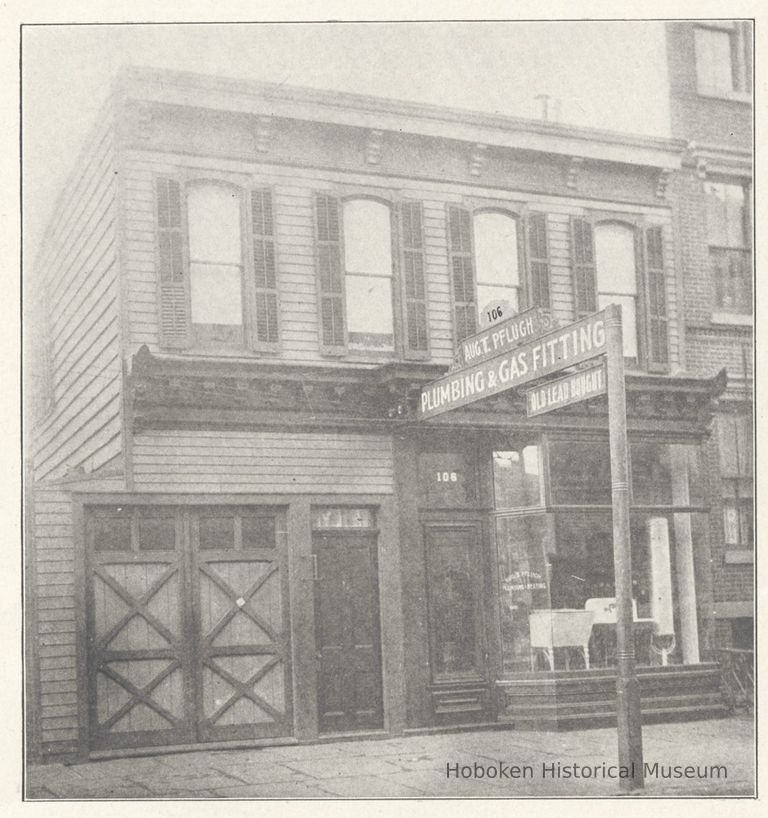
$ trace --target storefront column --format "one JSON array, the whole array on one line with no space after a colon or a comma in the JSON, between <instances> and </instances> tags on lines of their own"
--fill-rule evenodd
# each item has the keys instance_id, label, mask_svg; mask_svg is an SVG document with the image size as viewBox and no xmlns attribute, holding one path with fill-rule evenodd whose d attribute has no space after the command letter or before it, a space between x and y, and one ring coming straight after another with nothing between
<instances>
[{"instance_id":1,"label":"storefront column","mask_svg":"<svg viewBox=\"0 0 768 818\"><path fill-rule=\"evenodd\" d=\"M684 664L696 664L700 662L694 558L691 517L688 513L675 513L673 517L675 540L675 556L678 598L680 619L682 656ZM671 446L671 462L673 503L680 506L689 505L690 497L686 446Z\"/></svg>"}]
</instances>

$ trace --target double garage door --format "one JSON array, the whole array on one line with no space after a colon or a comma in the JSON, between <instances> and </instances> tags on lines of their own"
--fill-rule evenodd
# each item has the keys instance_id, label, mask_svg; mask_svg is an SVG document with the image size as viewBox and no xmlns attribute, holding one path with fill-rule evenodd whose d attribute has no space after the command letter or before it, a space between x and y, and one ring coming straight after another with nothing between
<instances>
[{"instance_id":1,"label":"double garage door","mask_svg":"<svg viewBox=\"0 0 768 818\"><path fill-rule=\"evenodd\" d=\"M292 731L284 521L282 512L250 508L127 507L91 508L87 520L87 576L89 719L90 747L100 749L287 736Z\"/></svg>"}]
</instances>

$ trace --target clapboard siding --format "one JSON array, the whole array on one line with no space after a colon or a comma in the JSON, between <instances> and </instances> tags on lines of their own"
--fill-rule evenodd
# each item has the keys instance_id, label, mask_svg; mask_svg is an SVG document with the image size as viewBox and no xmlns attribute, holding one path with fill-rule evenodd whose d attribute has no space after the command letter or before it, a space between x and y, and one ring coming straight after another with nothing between
<instances>
[{"instance_id":1,"label":"clapboard siding","mask_svg":"<svg viewBox=\"0 0 768 818\"><path fill-rule=\"evenodd\" d=\"M135 487L137 491L176 492L232 492L392 494L393 468L391 439L385 436L342 434L292 434L273 432L168 432L136 434L133 445Z\"/></svg>"},{"instance_id":2,"label":"clapboard siding","mask_svg":"<svg viewBox=\"0 0 768 818\"><path fill-rule=\"evenodd\" d=\"M72 505L68 494L58 488L38 484L31 489L35 501L31 506L32 524L30 528L33 542L29 545L34 555L35 634L36 648L34 653L38 668L28 668L29 672L37 672L37 701L28 705L38 709L37 729L42 746L56 746L58 742L75 742L78 737L77 676L77 623L74 599L75 573Z\"/></svg>"},{"instance_id":3,"label":"clapboard siding","mask_svg":"<svg viewBox=\"0 0 768 818\"><path fill-rule=\"evenodd\" d=\"M112 110L107 104L58 201L44 243L31 276L45 293L48 304L46 327L49 369L47 378L49 395L48 411L32 431L30 449L36 481L60 478L70 469L81 468L91 472L113 459L122 452L120 405L121 374L120 351L120 287L118 225L117 165Z\"/></svg>"},{"instance_id":4,"label":"clapboard siding","mask_svg":"<svg viewBox=\"0 0 768 818\"><path fill-rule=\"evenodd\" d=\"M345 195L355 191L385 194L423 202L425 253L431 357L435 363L449 363L453 356L454 342L445 209L448 203L477 200L528 204L532 210L548 213L550 249L552 309L563 323L573 320L569 224L570 215L593 209L666 219L666 208L559 197L516 191L499 191L477 184L380 177L360 174L348 169L333 171L305 168L283 168L273 165L253 165L240 161L132 150L125 156L123 190L127 215L124 261L128 280L128 311L131 352L146 343L154 352L159 349L157 302L154 266L154 241L153 180L157 174L199 169L213 176L212 163L224 174L237 174L273 188L279 277L281 349L278 356L296 363L320 363L323 359L319 350L314 246L313 193L318 190L337 190Z\"/></svg>"}]
</instances>

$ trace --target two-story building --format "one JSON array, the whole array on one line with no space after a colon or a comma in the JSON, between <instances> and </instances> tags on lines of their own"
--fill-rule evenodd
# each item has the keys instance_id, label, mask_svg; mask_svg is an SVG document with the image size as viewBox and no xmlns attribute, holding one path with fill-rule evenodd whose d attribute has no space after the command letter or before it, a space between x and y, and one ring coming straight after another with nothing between
<instances>
[{"instance_id":1,"label":"two-story building","mask_svg":"<svg viewBox=\"0 0 768 818\"><path fill-rule=\"evenodd\" d=\"M522 395L509 392L421 421L414 410L421 388L448 370L459 341L476 330L481 309L500 300L519 310L534 306L560 326L618 303L623 319L632 492L631 522L637 653L646 719L722 713L717 666L707 661L714 627L707 436L723 377L685 367L682 254L668 192L686 143L335 93L136 68L123 72L55 208L30 288L40 322L30 346L40 359L34 384L38 406L28 445L27 630L29 745L36 759L205 742L312 740L335 734L376 734L503 721L511 728L609 722L614 716L615 623L607 414L603 397L530 418ZM592 615L581 639L540 635L551 609Z\"/></svg>"},{"instance_id":2,"label":"two-story building","mask_svg":"<svg viewBox=\"0 0 768 818\"><path fill-rule=\"evenodd\" d=\"M671 134L688 142L684 164L671 185L670 193L678 219L685 322L684 342L687 370L702 374L726 367L728 387L719 402L714 433L711 439L713 471L712 548L718 645L740 649L753 649L754 562L753 507L753 292L754 270L753 256L752 127L753 24L749 21L701 21L667 23Z\"/></svg>"}]
</instances>

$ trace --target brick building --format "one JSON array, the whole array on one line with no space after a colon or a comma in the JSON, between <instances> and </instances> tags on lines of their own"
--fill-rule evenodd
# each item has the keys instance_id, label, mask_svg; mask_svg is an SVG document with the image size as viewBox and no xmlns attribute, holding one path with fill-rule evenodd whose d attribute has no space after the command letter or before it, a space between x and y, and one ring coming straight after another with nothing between
<instances>
[{"instance_id":1,"label":"brick building","mask_svg":"<svg viewBox=\"0 0 768 818\"><path fill-rule=\"evenodd\" d=\"M753 298L752 85L753 35L751 22L733 21L667 23L671 134L688 142L681 170L672 181L671 194L677 211L683 291L685 368L691 372L704 373L726 368L729 385L721 398L710 445L717 468L712 474L714 503L711 522L717 644L752 649L753 636L754 539L753 534Z\"/></svg>"},{"instance_id":2,"label":"brick building","mask_svg":"<svg viewBox=\"0 0 768 818\"><path fill-rule=\"evenodd\" d=\"M529 418L523 394L508 391L425 421L415 414L421 388L445 373L490 304L535 311L542 328L589 320L598 338L603 307L618 303L623 316L632 494L631 526L637 650L646 719L722 713L717 666L709 660L716 620L710 542L711 405L725 386L716 357L693 373L686 361L694 322L682 313L689 273L670 190L701 179L679 167L687 143L349 95L136 68L123 72L55 208L30 288L30 311L40 318L29 352L39 358L31 386L37 404L28 447L27 614L29 747L37 759L206 742L262 742L503 722L511 728L606 723L615 717L615 607L606 401L602 396Z\"/></svg>"}]
</instances>

